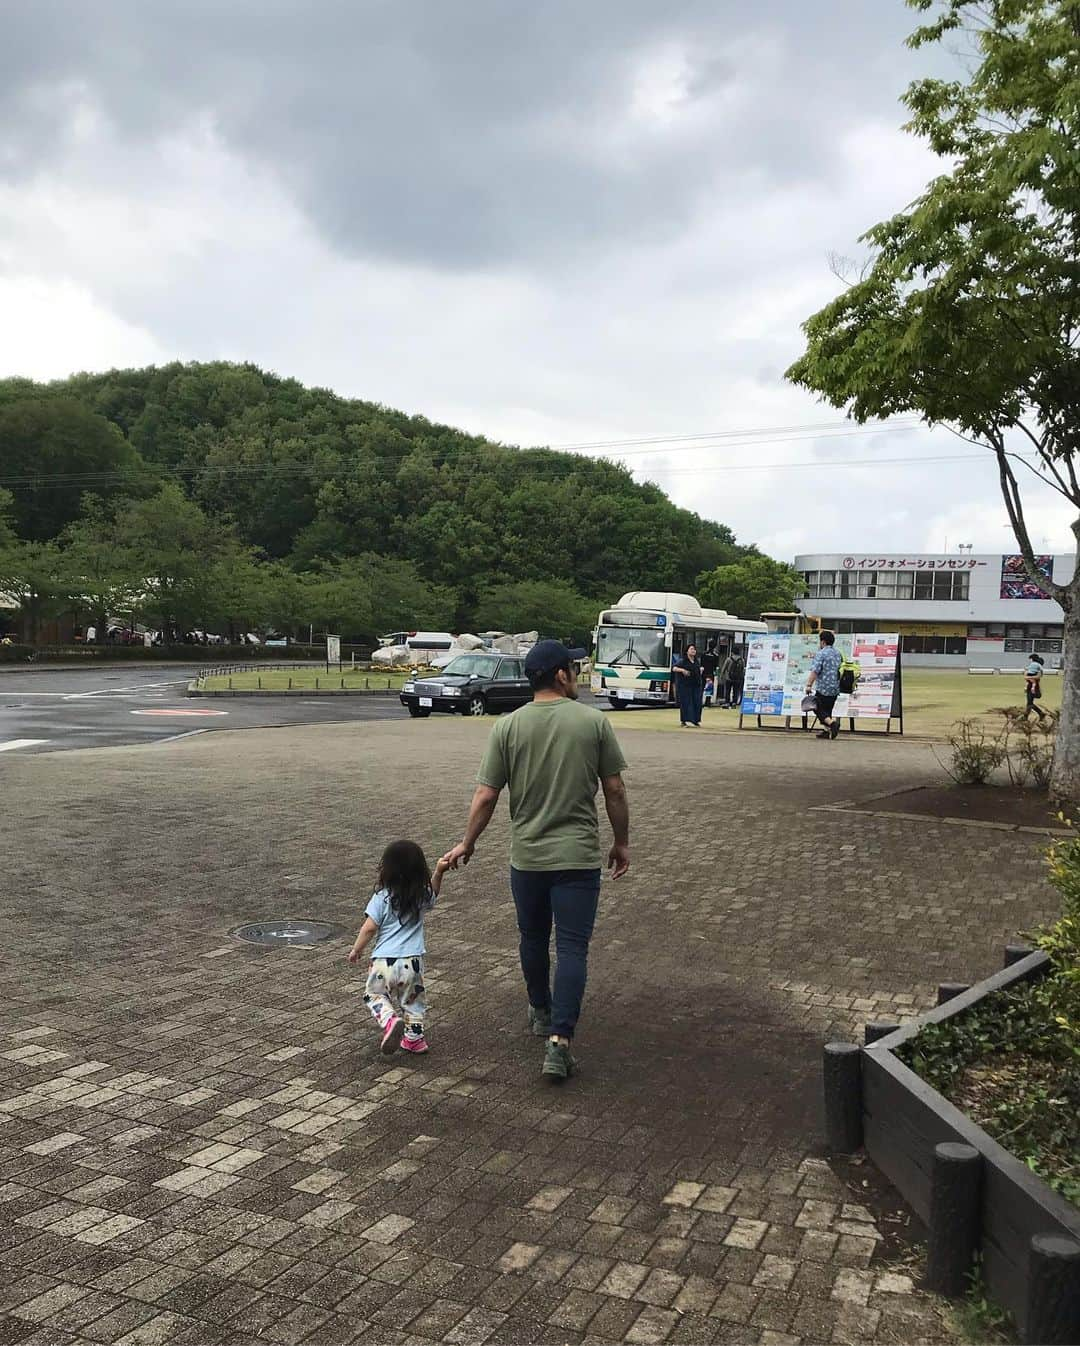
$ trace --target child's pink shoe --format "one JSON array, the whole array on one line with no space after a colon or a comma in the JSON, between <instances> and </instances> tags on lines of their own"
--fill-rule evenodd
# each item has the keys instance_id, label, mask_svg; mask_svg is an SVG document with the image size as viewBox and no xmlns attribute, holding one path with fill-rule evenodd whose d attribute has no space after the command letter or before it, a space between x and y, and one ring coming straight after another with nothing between
<instances>
[{"instance_id":1,"label":"child's pink shoe","mask_svg":"<svg viewBox=\"0 0 1080 1346\"><path fill-rule=\"evenodd\" d=\"M394 1016L388 1022L382 1038L380 1051L385 1055L393 1055L401 1043L405 1028L404 1022L400 1017Z\"/></svg>"},{"instance_id":2,"label":"child's pink shoe","mask_svg":"<svg viewBox=\"0 0 1080 1346\"><path fill-rule=\"evenodd\" d=\"M401 1043L402 1049L416 1054L428 1053L429 1048L424 1036L414 1037L405 1036Z\"/></svg>"}]
</instances>

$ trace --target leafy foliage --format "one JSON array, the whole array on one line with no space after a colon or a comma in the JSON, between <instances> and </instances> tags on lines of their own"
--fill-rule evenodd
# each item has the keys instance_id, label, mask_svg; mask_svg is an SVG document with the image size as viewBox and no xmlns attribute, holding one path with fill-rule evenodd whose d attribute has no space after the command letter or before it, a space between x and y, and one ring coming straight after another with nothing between
<instances>
[{"instance_id":1,"label":"leafy foliage","mask_svg":"<svg viewBox=\"0 0 1080 1346\"><path fill-rule=\"evenodd\" d=\"M805 593L805 583L801 574L791 566L760 554L751 552L734 562L720 566L698 577L697 588L699 599L704 605L725 610L740 616L756 619L765 611L792 611L795 598Z\"/></svg>"},{"instance_id":2,"label":"leafy foliage","mask_svg":"<svg viewBox=\"0 0 1080 1346\"><path fill-rule=\"evenodd\" d=\"M999 737L989 735L976 719L966 718L957 721L948 740L951 750L950 762L942 765L954 781L963 785L984 785L1005 759L1006 754Z\"/></svg>"},{"instance_id":3,"label":"leafy foliage","mask_svg":"<svg viewBox=\"0 0 1080 1346\"><path fill-rule=\"evenodd\" d=\"M964 1013L923 1029L900 1053L910 1066L946 1097L965 1109L979 1124L1065 1196L1080 1206L1080 837L1072 836L1050 848L1050 879L1063 898L1061 919L1034 934L1034 943L1050 956L1048 975L987 997Z\"/></svg>"},{"instance_id":4,"label":"leafy foliage","mask_svg":"<svg viewBox=\"0 0 1080 1346\"><path fill-rule=\"evenodd\" d=\"M1020 448L1031 456L1030 468L1073 506L1073 529L1080 536L1080 269L1080 8L1079 0L907 0L915 10L936 12L911 38L913 48L946 41L963 49L971 71L964 80L925 79L912 84L904 98L911 115L907 128L942 158L942 170L908 208L865 232L868 261L840 295L805 322L806 351L788 370L786 376L859 420L915 411L929 423L943 423L995 454L1004 504L1029 576L1040 582L1013 455ZM1054 794L1080 804L1080 673L1066 623L1066 686L1053 781ZM1048 586L1067 613L1080 615L1080 571L1068 583Z\"/></svg>"},{"instance_id":5,"label":"leafy foliage","mask_svg":"<svg viewBox=\"0 0 1080 1346\"><path fill-rule=\"evenodd\" d=\"M518 450L368 402L345 399L245 365L218 362L87 374L44 386L20 378L0 382L0 481L12 480L12 522L19 539L66 549L102 545L107 531L155 577L142 608L152 622L200 626L213 620L288 625L324 620L355 636L396 628L492 625L585 635L601 606L630 588L692 590L697 576L746 555L727 528L677 507L654 485L637 483L621 464L542 449ZM98 503L83 507L82 492L91 490Z\"/></svg>"}]
</instances>

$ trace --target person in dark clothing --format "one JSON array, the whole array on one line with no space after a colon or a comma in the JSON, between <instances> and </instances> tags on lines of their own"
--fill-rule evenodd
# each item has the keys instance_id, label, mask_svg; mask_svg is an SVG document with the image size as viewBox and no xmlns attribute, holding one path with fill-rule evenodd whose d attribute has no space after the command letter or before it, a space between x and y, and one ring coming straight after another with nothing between
<instances>
[{"instance_id":1,"label":"person in dark clothing","mask_svg":"<svg viewBox=\"0 0 1080 1346\"><path fill-rule=\"evenodd\" d=\"M683 656L675 661L673 672L676 682L676 691L680 712L680 722L682 726L700 727L703 692L703 667L697 656L697 651L695 645L690 645Z\"/></svg>"},{"instance_id":2,"label":"person in dark clothing","mask_svg":"<svg viewBox=\"0 0 1080 1346\"><path fill-rule=\"evenodd\" d=\"M738 709L741 704L745 674L745 663L741 651L741 647L735 647L732 652L728 675L728 704L730 708Z\"/></svg>"},{"instance_id":3,"label":"person in dark clothing","mask_svg":"<svg viewBox=\"0 0 1080 1346\"><path fill-rule=\"evenodd\" d=\"M705 652L701 657L704 685L704 704L711 705L717 689L717 676L720 660L714 644L710 644Z\"/></svg>"}]
</instances>

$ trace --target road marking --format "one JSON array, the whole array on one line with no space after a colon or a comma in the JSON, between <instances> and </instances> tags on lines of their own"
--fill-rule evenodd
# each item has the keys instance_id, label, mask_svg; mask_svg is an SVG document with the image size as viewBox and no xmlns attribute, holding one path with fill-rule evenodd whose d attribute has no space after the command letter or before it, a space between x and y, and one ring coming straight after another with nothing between
<instances>
[{"instance_id":1,"label":"road marking","mask_svg":"<svg viewBox=\"0 0 1080 1346\"><path fill-rule=\"evenodd\" d=\"M0 752L4 752L12 750L36 746L48 742L48 740L34 739L16 739L7 741L0 741Z\"/></svg>"},{"instance_id":2,"label":"road marking","mask_svg":"<svg viewBox=\"0 0 1080 1346\"><path fill-rule=\"evenodd\" d=\"M175 708L135 710L128 712L134 715L149 716L167 716L172 717L225 716L230 712L222 710Z\"/></svg>"},{"instance_id":3,"label":"road marking","mask_svg":"<svg viewBox=\"0 0 1080 1346\"><path fill-rule=\"evenodd\" d=\"M88 699L94 697L114 695L121 693L137 693L153 688L185 685L190 679L177 679L164 682L145 684L140 684L123 687L110 687L82 693L73 693L65 694L65 700Z\"/></svg>"},{"instance_id":4,"label":"road marking","mask_svg":"<svg viewBox=\"0 0 1080 1346\"><path fill-rule=\"evenodd\" d=\"M174 742L188 737L202 734L210 731L206 729L194 729L156 741L161 744Z\"/></svg>"}]
</instances>

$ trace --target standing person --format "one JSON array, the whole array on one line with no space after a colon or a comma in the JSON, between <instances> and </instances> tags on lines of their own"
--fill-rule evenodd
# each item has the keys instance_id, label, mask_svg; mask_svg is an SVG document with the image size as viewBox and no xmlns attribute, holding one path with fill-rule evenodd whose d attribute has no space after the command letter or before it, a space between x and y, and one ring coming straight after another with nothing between
<instances>
[{"instance_id":1,"label":"standing person","mask_svg":"<svg viewBox=\"0 0 1080 1346\"><path fill-rule=\"evenodd\" d=\"M525 670L533 690L533 702L498 720L485 750L463 840L442 858L451 870L469 861L505 787L509 786L511 829L511 886L520 938L520 959L529 1000L528 1025L534 1035L548 1038L541 1074L558 1083L566 1079L577 1066L569 1048L578 1022L587 976L587 956L597 911L601 874L601 854L595 798L598 780L614 835L607 862L617 880L629 869L629 813L622 773L627 766L607 716L579 703L574 661L585 655L551 639L535 644L525 658ZM557 958L553 988L550 979L550 936L554 921Z\"/></svg>"},{"instance_id":2,"label":"standing person","mask_svg":"<svg viewBox=\"0 0 1080 1346\"><path fill-rule=\"evenodd\" d=\"M705 705L711 705L715 694L719 690L717 684L717 677L720 661L716 648L715 642L710 642L701 660L705 685Z\"/></svg>"},{"instance_id":3,"label":"standing person","mask_svg":"<svg viewBox=\"0 0 1080 1346\"><path fill-rule=\"evenodd\" d=\"M676 679L676 691L680 712L680 722L683 727L699 727L702 713L703 681L702 664L698 661L696 646L690 644L682 657L676 660L673 667L673 674Z\"/></svg>"},{"instance_id":4,"label":"standing person","mask_svg":"<svg viewBox=\"0 0 1080 1346\"><path fill-rule=\"evenodd\" d=\"M381 1052L390 1056L399 1048L421 1055L429 1050L423 1030L426 1010L424 979L424 917L437 900L448 864L440 859L432 876L422 850L414 841L399 840L386 848L379 867L376 888L367 906L364 920L347 960L357 964L371 940L375 941L363 1000L383 1032Z\"/></svg>"},{"instance_id":5,"label":"standing person","mask_svg":"<svg viewBox=\"0 0 1080 1346\"><path fill-rule=\"evenodd\" d=\"M806 685L806 695L814 694L816 715L822 729L817 732L817 738L835 740L841 727L840 720L832 714L840 689L840 670L842 659L840 652L835 649L835 634L830 630L821 630L820 635L820 648L813 661Z\"/></svg>"},{"instance_id":6,"label":"standing person","mask_svg":"<svg viewBox=\"0 0 1080 1346\"><path fill-rule=\"evenodd\" d=\"M1045 711L1035 702L1042 697L1041 688L1041 678L1043 671L1043 661L1040 655L1032 654L1025 671L1025 683L1026 701L1025 720L1034 709L1040 721L1045 718Z\"/></svg>"},{"instance_id":7,"label":"standing person","mask_svg":"<svg viewBox=\"0 0 1080 1346\"><path fill-rule=\"evenodd\" d=\"M742 654L741 647L737 646L732 649L729 672L729 708L740 709L745 678L745 664Z\"/></svg>"}]
</instances>

